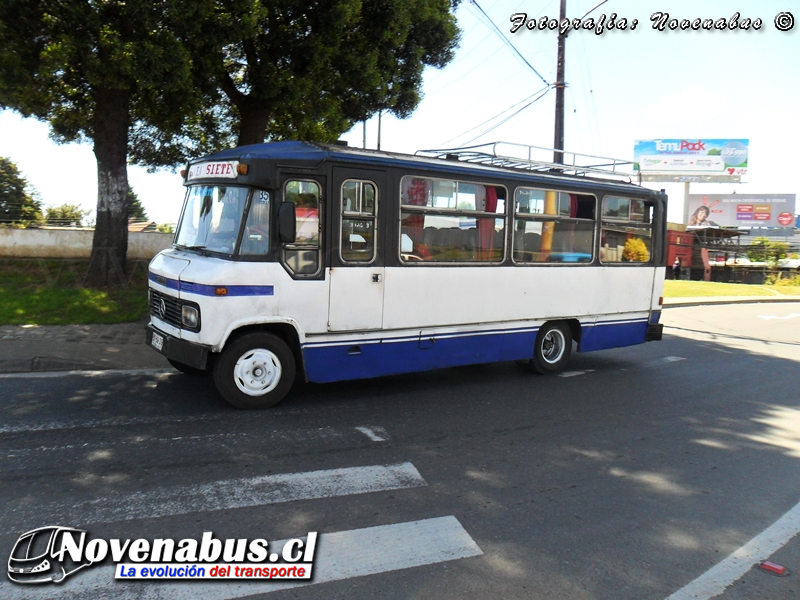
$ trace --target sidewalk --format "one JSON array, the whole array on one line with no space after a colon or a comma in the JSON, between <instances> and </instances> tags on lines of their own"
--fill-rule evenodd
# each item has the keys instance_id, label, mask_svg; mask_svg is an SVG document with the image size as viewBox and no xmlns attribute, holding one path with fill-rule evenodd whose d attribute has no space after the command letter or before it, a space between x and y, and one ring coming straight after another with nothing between
<instances>
[{"instance_id":1,"label":"sidewalk","mask_svg":"<svg viewBox=\"0 0 800 600\"><path fill-rule=\"evenodd\" d=\"M145 344L145 321L140 322L109 325L28 326L0 326L0 373L41 372L84 370L150 369L172 369L164 357ZM775 302L800 302L800 297L768 296L737 296L727 297L665 298L664 308L717 304Z\"/></svg>"},{"instance_id":2,"label":"sidewalk","mask_svg":"<svg viewBox=\"0 0 800 600\"><path fill-rule=\"evenodd\" d=\"M88 370L144 369L172 368L164 357L145 344L145 321L140 322L108 325L101 324L54 326L0 326L0 373Z\"/></svg>"}]
</instances>

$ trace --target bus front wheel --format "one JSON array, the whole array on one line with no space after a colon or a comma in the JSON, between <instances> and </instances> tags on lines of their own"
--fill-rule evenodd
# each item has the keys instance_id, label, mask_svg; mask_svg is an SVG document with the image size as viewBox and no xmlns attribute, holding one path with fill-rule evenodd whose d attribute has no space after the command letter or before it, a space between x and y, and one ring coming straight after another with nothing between
<instances>
[{"instance_id":1,"label":"bus front wheel","mask_svg":"<svg viewBox=\"0 0 800 600\"><path fill-rule=\"evenodd\" d=\"M569 326L563 322L547 322L540 328L536 338L534 349L533 358L527 361L522 361L518 364L529 370L542 374L550 374L562 371L568 362L571 353L572 337Z\"/></svg>"},{"instance_id":2,"label":"bus front wheel","mask_svg":"<svg viewBox=\"0 0 800 600\"><path fill-rule=\"evenodd\" d=\"M235 340L223 350L214 367L214 378L217 389L224 399L233 406L243 409L261 409L275 405L287 394L293 383L296 369L294 357L289 347L281 338L269 333L248 333Z\"/></svg>"}]
</instances>

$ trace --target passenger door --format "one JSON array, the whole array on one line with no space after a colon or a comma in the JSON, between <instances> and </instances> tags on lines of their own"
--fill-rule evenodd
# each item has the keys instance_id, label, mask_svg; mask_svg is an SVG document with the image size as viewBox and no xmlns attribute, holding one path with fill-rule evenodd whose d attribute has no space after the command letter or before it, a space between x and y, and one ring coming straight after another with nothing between
<instances>
[{"instance_id":1,"label":"passenger door","mask_svg":"<svg viewBox=\"0 0 800 600\"><path fill-rule=\"evenodd\" d=\"M381 218L380 207L386 203L381 199L386 192L386 173L379 171L338 167L333 169L332 201L333 237L330 274L328 331L376 330L382 328L383 314L384 279L385 273L378 223Z\"/></svg>"}]
</instances>

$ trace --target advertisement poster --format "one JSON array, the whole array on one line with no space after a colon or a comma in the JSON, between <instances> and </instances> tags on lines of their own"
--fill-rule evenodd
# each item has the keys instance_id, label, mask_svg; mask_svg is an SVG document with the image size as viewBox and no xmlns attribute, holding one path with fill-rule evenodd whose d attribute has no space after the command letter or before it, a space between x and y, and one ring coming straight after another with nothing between
<instances>
[{"instance_id":1,"label":"advertisement poster","mask_svg":"<svg viewBox=\"0 0 800 600\"><path fill-rule=\"evenodd\" d=\"M795 194L691 194L688 198L689 219L687 225L691 227L792 227L795 222Z\"/></svg>"},{"instance_id":2,"label":"advertisement poster","mask_svg":"<svg viewBox=\"0 0 800 600\"><path fill-rule=\"evenodd\" d=\"M636 140L634 151L634 169L644 173L672 173L730 175L746 175L748 166L749 139L706 139L690 138L688 139L672 139Z\"/></svg>"}]
</instances>

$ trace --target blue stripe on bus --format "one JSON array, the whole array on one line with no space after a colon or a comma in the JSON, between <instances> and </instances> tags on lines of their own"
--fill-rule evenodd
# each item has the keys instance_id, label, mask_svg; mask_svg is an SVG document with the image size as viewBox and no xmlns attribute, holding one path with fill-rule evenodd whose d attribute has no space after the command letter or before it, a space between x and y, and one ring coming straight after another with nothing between
<instances>
[{"instance_id":1,"label":"blue stripe on bus","mask_svg":"<svg viewBox=\"0 0 800 600\"><path fill-rule=\"evenodd\" d=\"M180 283L178 280L174 279L167 278L163 276L156 275L150 271L149 276L149 280L164 286L171 289L178 291L180 287Z\"/></svg>"},{"instance_id":2,"label":"blue stripe on bus","mask_svg":"<svg viewBox=\"0 0 800 600\"><path fill-rule=\"evenodd\" d=\"M150 273L149 280L171 289L185 293L190 293L205 296L223 297L236 296L270 296L274 295L274 286L268 285L264 286L246 285L209 285L190 282L179 281L175 279L168 278ZM217 288L225 288L227 293L219 296L216 292Z\"/></svg>"},{"instance_id":3,"label":"blue stripe on bus","mask_svg":"<svg viewBox=\"0 0 800 600\"><path fill-rule=\"evenodd\" d=\"M426 337L393 343L361 344L355 341L350 345L322 346L305 347L303 351L306 374L309 380L320 383L423 371L456 366L530 358L537 331L528 331L520 333L478 335L438 338L432 343ZM361 350L359 354L350 354L357 349Z\"/></svg>"},{"instance_id":4,"label":"blue stripe on bus","mask_svg":"<svg viewBox=\"0 0 800 600\"><path fill-rule=\"evenodd\" d=\"M644 342L647 329L647 319L623 322L617 321L599 321L592 327L582 328L580 348L581 352L592 351L634 345Z\"/></svg>"},{"instance_id":5,"label":"blue stripe on bus","mask_svg":"<svg viewBox=\"0 0 800 600\"><path fill-rule=\"evenodd\" d=\"M473 332L451 337L428 336L399 338L378 343L354 339L349 343L336 341L328 344L304 345L303 350L306 375L310 381L321 383L367 378L475 364L527 359L531 357L538 329L531 328L504 332ZM626 321L603 321L590 326L582 326L581 351L587 351L633 345L645 342L647 320Z\"/></svg>"}]
</instances>

